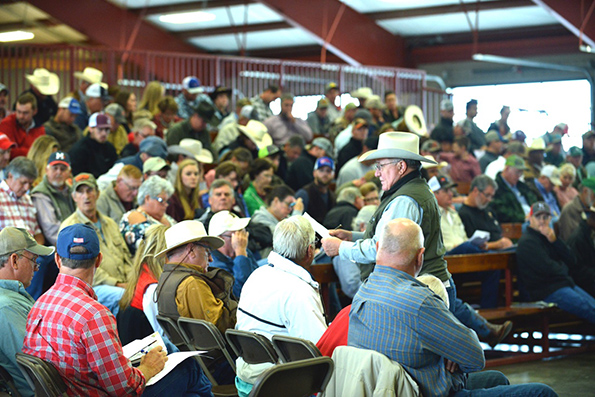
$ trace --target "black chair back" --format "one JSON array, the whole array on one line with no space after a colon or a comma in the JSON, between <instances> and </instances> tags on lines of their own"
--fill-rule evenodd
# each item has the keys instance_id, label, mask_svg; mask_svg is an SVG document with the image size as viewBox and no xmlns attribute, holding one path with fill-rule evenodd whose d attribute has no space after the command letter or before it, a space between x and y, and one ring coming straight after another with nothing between
<instances>
[{"instance_id":1,"label":"black chair back","mask_svg":"<svg viewBox=\"0 0 595 397\"><path fill-rule=\"evenodd\" d=\"M273 347L271 342L265 337L256 333L232 329L228 329L224 335L237 356L241 356L246 363L251 364L258 364L268 362L275 364L278 362L279 358Z\"/></svg>"},{"instance_id":2,"label":"black chair back","mask_svg":"<svg viewBox=\"0 0 595 397\"><path fill-rule=\"evenodd\" d=\"M189 349L185 341L178 328L176 321L169 317L158 315L157 314L156 318L159 324L162 328L164 332L172 343L182 351L188 351Z\"/></svg>"},{"instance_id":3,"label":"black chair back","mask_svg":"<svg viewBox=\"0 0 595 397\"><path fill-rule=\"evenodd\" d=\"M35 392L37 397L56 397L65 395L67 389L65 384L57 369L51 364L35 356L23 353L17 353L16 356L17 363L26 380Z\"/></svg>"},{"instance_id":4,"label":"black chair back","mask_svg":"<svg viewBox=\"0 0 595 397\"><path fill-rule=\"evenodd\" d=\"M322 355L316 345L309 340L293 337L281 335L273 335L272 339L272 343L281 360L286 363L301 360L312 358L321 357Z\"/></svg>"},{"instance_id":5,"label":"black chair back","mask_svg":"<svg viewBox=\"0 0 595 397\"><path fill-rule=\"evenodd\" d=\"M317 357L273 366L260 375L256 381L249 397L279 396L288 397L306 397L324 391L331 377L334 367L332 359L328 357Z\"/></svg>"},{"instance_id":6,"label":"black chair back","mask_svg":"<svg viewBox=\"0 0 595 397\"><path fill-rule=\"evenodd\" d=\"M120 310L116 316L118 332L122 345L125 345L137 339L142 339L145 337L154 333L153 327L152 327L143 311L129 305L125 310Z\"/></svg>"},{"instance_id":7,"label":"black chair back","mask_svg":"<svg viewBox=\"0 0 595 397\"><path fill-rule=\"evenodd\" d=\"M0 383L4 385L11 396L16 397L21 397L21 395L18 390L11 375L4 367L0 366Z\"/></svg>"}]
</instances>

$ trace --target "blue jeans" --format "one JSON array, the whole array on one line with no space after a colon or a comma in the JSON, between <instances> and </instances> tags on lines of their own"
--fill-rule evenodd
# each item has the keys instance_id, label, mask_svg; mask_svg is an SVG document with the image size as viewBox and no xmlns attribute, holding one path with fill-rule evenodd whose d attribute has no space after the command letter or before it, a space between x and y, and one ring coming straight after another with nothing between
<instances>
[{"instance_id":1,"label":"blue jeans","mask_svg":"<svg viewBox=\"0 0 595 397\"><path fill-rule=\"evenodd\" d=\"M452 277L449 279L450 287L446 288L449 299L450 305L449 309L460 322L466 326L472 329L481 337L486 337L491 333L487 325L487 321L482 317L472 308L466 303L456 297L456 288Z\"/></svg>"},{"instance_id":2,"label":"blue jeans","mask_svg":"<svg viewBox=\"0 0 595 397\"><path fill-rule=\"evenodd\" d=\"M100 285L92 287L98 298L98 302L102 304L108 308L112 312L114 316L117 316L119 309L119 302L123 295L124 289L119 287L108 285Z\"/></svg>"},{"instance_id":3,"label":"blue jeans","mask_svg":"<svg viewBox=\"0 0 595 397\"><path fill-rule=\"evenodd\" d=\"M456 392L451 395L456 397L467 396L483 396L487 397L494 396L509 396L546 397L553 397L557 395L553 389L546 385L538 383L532 383L517 385L510 385L508 380L500 371L483 371L481 372L473 373L469 375L465 389Z\"/></svg>"},{"instance_id":4,"label":"blue jeans","mask_svg":"<svg viewBox=\"0 0 595 397\"><path fill-rule=\"evenodd\" d=\"M146 388L143 395L148 397L177 396L191 396L212 397L211 389L212 385L199 366L196 360L192 358L188 358L181 363L165 377L155 384Z\"/></svg>"},{"instance_id":5,"label":"blue jeans","mask_svg":"<svg viewBox=\"0 0 595 397\"><path fill-rule=\"evenodd\" d=\"M556 303L561 309L583 318L592 323L595 323L595 298L576 285L574 288L568 287L561 288L551 294L544 299L545 302Z\"/></svg>"}]
</instances>

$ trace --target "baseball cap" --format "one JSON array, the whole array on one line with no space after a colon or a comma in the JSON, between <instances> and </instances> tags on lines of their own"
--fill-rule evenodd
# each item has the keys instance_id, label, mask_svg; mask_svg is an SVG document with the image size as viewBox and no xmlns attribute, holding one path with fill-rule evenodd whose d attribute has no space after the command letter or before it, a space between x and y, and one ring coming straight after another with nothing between
<instances>
[{"instance_id":1,"label":"baseball cap","mask_svg":"<svg viewBox=\"0 0 595 397\"><path fill-rule=\"evenodd\" d=\"M242 107L240 113L240 117L246 118L249 119L256 119L256 113L253 105L246 105Z\"/></svg>"},{"instance_id":2,"label":"baseball cap","mask_svg":"<svg viewBox=\"0 0 595 397\"><path fill-rule=\"evenodd\" d=\"M324 150L327 155L328 155L332 154L333 148L332 144L327 138L321 137L317 137L319 138L315 138L312 142L312 146L316 146Z\"/></svg>"},{"instance_id":3,"label":"baseball cap","mask_svg":"<svg viewBox=\"0 0 595 397\"><path fill-rule=\"evenodd\" d=\"M107 115L103 113L95 113L90 116L88 125L89 127L104 128L110 128L111 126L111 121L109 117L107 117Z\"/></svg>"},{"instance_id":4,"label":"baseball cap","mask_svg":"<svg viewBox=\"0 0 595 397\"><path fill-rule=\"evenodd\" d=\"M583 153L582 151L579 147L575 146L574 146L569 149L569 156L574 157L579 157L583 155Z\"/></svg>"},{"instance_id":5,"label":"baseball cap","mask_svg":"<svg viewBox=\"0 0 595 397\"><path fill-rule=\"evenodd\" d=\"M512 134L512 139L515 140L519 141L523 141L527 138L525 133L519 129Z\"/></svg>"},{"instance_id":6,"label":"baseball cap","mask_svg":"<svg viewBox=\"0 0 595 397\"><path fill-rule=\"evenodd\" d=\"M507 166L515 168L521 170L526 170L528 169L525 164L524 160L519 156L515 155L511 155L506 159L505 166Z\"/></svg>"},{"instance_id":7,"label":"baseball cap","mask_svg":"<svg viewBox=\"0 0 595 397\"><path fill-rule=\"evenodd\" d=\"M345 111L351 110L353 109L357 109L357 105L354 103L347 103L349 104L345 105L344 110Z\"/></svg>"},{"instance_id":8,"label":"baseball cap","mask_svg":"<svg viewBox=\"0 0 595 397\"><path fill-rule=\"evenodd\" d=\"M104 112L114 117L114 118L118 123L122 124L126 124L127 122L124 109L121 105L116 103L112 103L107 106L104 110Z\"/></svg>"},{"instance_id":9,"label":"baseball cap","mask_svg":"<svg viewBox=\"0 0 595 397\"><path fill-rule=\"evenodd\" d=\"M148 159L143 163L143 173L154 172L159 171L167 167L169 170L169 166L163 158L159 157L152 157Z\"/></svg>"},{"instance_id":10,"label":"baseball cap","mask_svg":"<svg viewBox=\"0 0 595 397\"><path fill-rule=\"evenodd\" d=\"M439 176L435 176L431 178L428 182L428 184L433 192L437 191L441 189L446 189L458 186L458 185L450 180L447 176L441 175Z\"/></svg>"},{"instance_id":11,"label":"baseball cap","mask_svg":"<svg viewBox=\"0 0 595 397\"><path fill-rule=\"evenodd\" d=\"M329 103L328 99L324 98L322 99L320 99L317 103L317 108L321 109L325 109L329 107Z\"/></svg>"},{"instance_id":12,"label":"baseball cap","mask_svg":"<svg viewBox=\"0 0 595 397\"><path fill-rule=\"evenodd\" d=\"M139 131L148 126L149 127L154 130L158 127L156 125L154 122L147 118L140 118L136 120L135 119L133 126L133 130L135 131Z\"/></svg>"},{"instance_id":13,"label":"baseball cap","mask_svg":"<svg viewBox=\"0 0 595 397\"><path fill-rule=\"evenodd\" d=\"M442 149L441 148L440 144L435 140L431 139L425 141L422 145L421 150L427 152L436 153L434 152L438 152Z\"/></svg>"},{"instance_id":14,"label":"baseball cap","mask_svg":"<svg viewBox=\"0 0 595 397\"><path fill-rule=\"evenodd\" d=\"M156 136L150 136L142 140L139 146L139 153L146 153L153 157L159 157L163 159L167 157L168 153L167 146L164 141L160 138Z\"/></svg>"},{"instance_id":15,"label":"baseball cap","mask_svg":"<svg viewBox=\"0 0 595 397\"><path fill-rule=\"evenodd\" d=\"M109 95L108 94L107 90L99 83L94 83L89 86L85 92L85 96L92 98L105 98Z\"/></svg>"},{"instance_id":16,"label":"baseball cap","mask_svg":"<svg viewBox=\"0 0 595 397\"><path fill-rule=\"evenodd\" d=\"M54 254L54 247L46 247L37 243L28 231L22 228L10 227L5 227L0 233L0 255L4 255L22 250L26 250L36 255L43 256Z\"/></svg>"},{"instance_id":17,"label":"baseball cap","mask_svg":"<svg viewBox=\"0 0 595 397\"><path fill-rule=\"evenodd\" d=\"M536 216L542 213L546 214L551 215L551 210L548 204L542 201L539 201L534 203L531 207L530 216Z\"/></svg>"},{"instance_id":18,"label":"baseball cap","mask_svg":"<svg viewBox=\"0 0 595 397\"><path fill-rule=\"evenodd\" d=\"M75 98L71 97L66 97L60 101L58 107L68 109L71 113L76 114L80 114L81 112L80 104Z\"/></svg>"},{"instance_id":19,"label":"baseball cap","mask_svg":"<svg viewBox=\"0 0 595 397\"><path fill-rule=\"evenodd\" d=\"M582 135L583 140L584 139L589 138L595 136L595 132L593 131L588 131Z\"/></svg>"},{"instance_id":20,"label":"baseball cap","mask_svg":"<svg viewBox=\"0 0 595 397\"><path fill-rule=\"evenodd\" d=\"M358 129L365 126L366 127L368 127L368 123L365 119L361 118L358 118L354 119L353 129Z\"/></svg>"},{"instance_id":21,"label":"baseball cap","mask_svg":"<svg viewBox=\"0 0 595 397\"><path fill-rule=\"evenodd\" d=\"M500 141L504 142L508 142L507 140L502 138L498 132L499 131L493 130L489 130L485 135L485 139L488 144L493 142Z\"/></svg>"},{"instance_id":22,"label":"baseball cap","mask_svg":"<svg viewBox=\"0 0 595 397\"><path fill-rule=\"evenodd\" d=\"M331 90L335 89L339 90L337 83L333 82L331 82L327 84L325 88L325 92L327 92Z\"/></svg>"},{"instance_id":23,"label":"baseball cap","mask_svg":"<svg viewBox=\"0 0 595 397\"><path fill-rule=\"evenodd\" d=\"M560 178L560 172L558 168L556 166L552 165L545 165L542 169L540 173L540 176L545 176L550 179L551 183L552 183L556 186L561 186L562 184Z\"/></svg>"},{"instance_id":24,"label":"baseball cap","mask_svg":"<svg viewBox=\"0 0 595 397\"><path fill-rule=\"evenodd\" d=\"M545 151L546 147L545 142L543 138L537 138L535 139L534 139L528 149L528 152L537 151Z\"/></svg>"},{"instance_id":25,"label":"baseball cap","mask_svg":"<svg viewBox=\"0 0 595 397\"><path fill-rule=\"evenodd\" d=\"M441 101L440 106L440 110L445 111L451 111L454 109L452 101L448 99L445 99Z\"/></svg>"},{"instance_id":26,"label":"baseball cap","mask_svg":"<svg viewBox=\"0 0 595 397\"><path fill-rule=\"evenodd\" d=\"M237 216L237 215L226 210L215 213L211 219L209 223L209 235L214 236L219 236L224 233L228 231L236 231L244 229L248 224L250 222L250 218L241 218Z\"/></svg>"},{"instance_id":27,"label":"baseball cap","mask_svg":"<svg viewBox=\"0 0 595 397\"><path fill-rule=\"evenodd\" d=\"M0 84L0 92L6 91L7 94L9 94L9 90L8 90L7 86L1 83Z\"/></svg>"},{"instance_id":28,"label":"baseball cap","mask_svg":"<svg viewBox=\"0 0 595 397\"><path fill-rule=\"evenodd\" d=\"M258 153L258 158L264 158L275 154L280 152L280 150L277 146L273 145L268 145L268 146L261 148Z\"/></svg>"},{"instance_id":29,"label":"baseball cap","mask_svg":"<svg viewBox=\"0 0 595 397\"><path fill-rule=\"evenodd\" d=\"M86 185L94 188L97 189L97 183L95 178L92 174L88 173L80 173L73 178L73 191L76 191L78 187L82 185Z\"/></svg>"},{"instance_id":30,"label":"baseball cap","mask_svg":"<svg viewBox=\"0 0 595 397\"><path fill-rule=\"evenodd\" d=\"M318 170L322 167L330 167L333 171L335 170L335 166L333 160L328 157L320 157L322 158L318 158L315 164L314 170Z\"/></svg>"},{"instance_id":31,"label":"baseball cap","mask_svg":"<svg viewBox=\"0 0 595 397\"><path fill-rule=\"evenodd\" d=\"M16 146L16 143L11 140L10 139L7 135L3 134L0 134L0 149L4 151L5 151Z\"/></svg>"},{"instance_id":32,"label":"baseball cap","mask_svg":"<svg viewBox=\"0 0 595 397\"><path fill-rule=\"evenodd\" d=\"M594 192L595 192L595 177L589 177L591 178L586 178L581 181L580 183L581 185L590 189Z\"/></svg>"},{"instance_id":33,"label":"baseball cap","mask_svg":"<svg viewBox=\"0 0 595 397\"><path fill-rule=\"evenodd\" d=\"M186 89L189 93L194 94L200 93L204 92L204 88L201 86L201 82L200 81L197 77L193 76L188 76L183 79L182 85L183 89Z\"/></svg>"},{"instance_id":34,"label":"baseball cap","mask_svg":"<svg viewBox=\"0 0 595 397\"><path fill-rule=\"evenodd\" d=\"M47 165L62 164L69 167L71 166L71 162L68 153L62 152L63 151L59 151L52 153L49 158Z\"/></svg>"},{"instance_id":35,"label":"baseball cap","mask_svg":"<svg viewBox=\"0 0 595 397\"><path fill-rule=\"evenodd\" d=\"M63 258L78 260L86 260L96 258L100 252L99 240L97 234L93 228L84 224L79 223L69 226L68 226L61 230L58 236L56 245L59 256ZM74 254L69 251L74 247L83 247L87 249L87 253L83 254Z\"/></svg>"}]
</instances>

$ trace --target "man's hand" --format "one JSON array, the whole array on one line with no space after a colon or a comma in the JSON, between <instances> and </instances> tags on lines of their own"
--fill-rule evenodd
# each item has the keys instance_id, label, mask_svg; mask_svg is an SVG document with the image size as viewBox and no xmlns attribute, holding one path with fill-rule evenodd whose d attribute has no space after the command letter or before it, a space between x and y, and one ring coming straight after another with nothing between
<instances>
[{"instance_id":1,"label":"man's hand","mask_svg":"<svg viewBox=\"0 0 595 397\"><path fill-rule=\"evenodd\" d=\"M302 198L300 197L295 201L294 210L299 212L303 213L304 209L304 206Z\"/></svg>"},{"instance_id":2,"label":"man's hand","mask_svg":"<svg viewBox=\"0 0 595 397\"><path fill-rule=\"evenodd\" d=\"M160 372L164 368L166 360L168 360L167 353L161 346L157 346L149 351L141 360L140 364L138 368L143 374L146 380L147 381L154 376Z\"/></svg>"},{"instance_id":3,"label":"man's hand","mask_svg":"<svg viewBox=\"0 0 595 397\"><path fill-rule=\"evenodd\" d=\"M336 229L334 230L329 230L329 234L332 236L344 241L352 241L352 232L347 230L341 229Z\"/></svg>"},{"instance_id":4,"label":"man's hand","mask_svg":"<svg viewBox=\"0 0 595 397\"><path fill-rule=\"evenodd\" d=\"M454 373L459 370L459 368L457 364L445 358L444 361L446 370L452 373Z\"/></svg>"},{"instance_id":5,"label":"man's hand","mask_svg":"<svg viewBox=\"0 0 595 397\"><path fill-rule=\"evenodd\" d=\"M339 254L339 247L341 243L341 239L334 237L330 237L328 238L324 238L321 240L322 244L322 247L328 256L331 257L338 256Z\"/></svg>"},{"instance_id":6,"label":"man's hand","mask_svg":"<svg viewBox=\"0 0 595 397\"><path fill-rule=\"evenodd\" d=\"M247 249L249 233L244 230L238 230L232 234L231 240L231 244L236 256L247 256Z\"/></svg>"},{"instance_id":7,"label":"man's hand","mask_svg":"<svg viewBox=\"0 0 595 397\"><path fill-rule=\"evenodd\" d=\"M543 234L548 240L551 244L552 243L556 240L556 236L554 230L546 224L547 225L542 225L538 227L539 232Z\"/></svg>"}]
</instances>

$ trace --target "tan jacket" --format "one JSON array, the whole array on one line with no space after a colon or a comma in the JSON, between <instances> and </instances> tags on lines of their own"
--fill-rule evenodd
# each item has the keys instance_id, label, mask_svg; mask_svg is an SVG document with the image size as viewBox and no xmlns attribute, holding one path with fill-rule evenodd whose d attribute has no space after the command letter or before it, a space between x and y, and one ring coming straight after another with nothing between
<instances>
[{"instance_id":1,"label":"tan jacket","mask_svg":"<svg viewBox=\"0 0 595 397\"><path fill-rule=\"evenodd\" d=\"M116 223L110 218L102 214L98 210L98 219L101 225L101 232L78 208L74 213L61 223L60 230L71 225L80 223L88 225L96 230L100 245L100 251L103 255L103 259L94 276L93 285L114 285L127 282L127 281L132 270L131 255Z\"/></svg>"}]
</instances>

